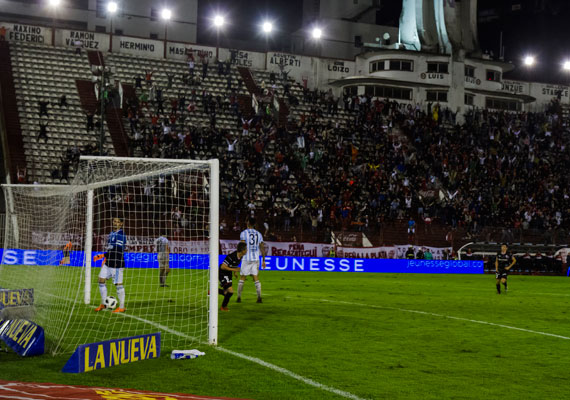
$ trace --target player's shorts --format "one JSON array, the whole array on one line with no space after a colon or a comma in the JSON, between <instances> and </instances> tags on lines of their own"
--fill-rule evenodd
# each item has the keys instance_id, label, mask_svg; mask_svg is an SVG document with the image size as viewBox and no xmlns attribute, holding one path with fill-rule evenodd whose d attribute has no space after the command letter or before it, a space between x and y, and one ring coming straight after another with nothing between
<instances>
[{"instance_id":1,"label":"player's shorts","mask_svg":"<svg viewBox=\"0 0 570 400\"><path fill-rule=\"evenodd\" d=\"M113 268L119 269L120 268L124 268L124 259L122 254L118 255L120 256L108 256L106 259L106 263L108 267Z\"/></svg>"},{"instance_id":2,"label":"player's shorts","mask_svg":"<svg viewBox=\"0 0 570 400\"><path fill-rule=\"evenodd\" d=\"M244 276L253 275L258 275L259 271L259 260L251 261L242 260L240 271L240 274Z\"/></svg>"},{"instance_id":3,"label":"player's shorts","mask_svg":"<svg viewBox=\"0 0 570 400\"><path fill-rule=\"evenodd\" d=\"M160 255L156 258L158 259L159 267L160 270L169 270L169 255Z\"/></svg>"},{"instance_id":4,"label":"player's shorts","mask_svg":"<svg viewBox=\"0 0 570 400\"><path fill-rule=\"evenodd\" d=\"M496 272L496 279L507 279L508 275L506 272Z\"/></svg>"},{"instance_id":5,"label":"player's shorts","mask_svg":"<svg viewBox=\"0 0 570 400\"><path fill-rule=\"evenodd\" d=\"M231 287L232 287L232 275L230 274L226 275L225 273L224 275L220 275L219 279L221 287L225 290Z\"/></svg>"},{"instance_id":6,"label":"player's shorts","mask_svg":"<svg viewBox=\"0 0 570 400\"><path fill-rule=\"evenodd\" d=\"M104 264L101 268L101 270L98 277L101 279L106 279L104 280L113 279L113 284L122 284L123 282L123 268L111 268Z\"/></svg>"}]
</instances>

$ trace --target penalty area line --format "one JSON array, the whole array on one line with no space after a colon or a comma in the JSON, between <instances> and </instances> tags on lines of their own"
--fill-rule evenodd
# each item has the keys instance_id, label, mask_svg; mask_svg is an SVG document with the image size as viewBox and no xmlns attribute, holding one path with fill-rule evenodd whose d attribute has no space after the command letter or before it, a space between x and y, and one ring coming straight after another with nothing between
<instances>
[{"instance_id":1,"label":"penalty area line","mask_svg":"<svg viewBox=\"0 0 570 400\"><path fill-rule=\"evenodd\" d=\"M334 388L320 383L308 378L304 377L284 368L278 366L265 361L261 359L237 352L218 346L212 346L212 348L218 351L252 362L269 369L299 381L315 388L335 394L348 399L357 400L366 400L351 393ZM161 324L133 315L124 313L120 313L121 316L134 319L139 321L156 327L166 332L188 339L196 340L198 339L194 337L175 330ZM209 343L203 342L201 344L207 344Z\"/></svg>"},{"instance_id":2,"label":"penalty area line","mask_svg":"<svg viewBox=\"0 0 570 400\"><path fill-rule=\"evenodd\" d=\"M386 306L372 305L361 303L325 299L305 298L316 301L365 307L371 308L391 310L418 314L438 317L442 318L455 320L475 323L479 324L492 326L529 333L557 338L565 340L570 340L570 337L544 332L527 329L485 321L452 316L430 312Z\"/></svg>"}]
</instances>

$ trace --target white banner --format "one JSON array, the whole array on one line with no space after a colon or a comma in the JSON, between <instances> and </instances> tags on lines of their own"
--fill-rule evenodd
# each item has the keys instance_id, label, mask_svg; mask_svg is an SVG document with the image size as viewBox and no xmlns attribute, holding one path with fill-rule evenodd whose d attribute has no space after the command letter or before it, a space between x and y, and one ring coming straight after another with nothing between
<instances>
[{"instance_id":1,"label":"white banner","mask_svg":"<svg viewBox=\"0 0 570 400\"><path fill-rule=\"evenodd\" d=\"M332 244L308 243L286 242L266 242L268 251L267 256L314 257L328 257ZM371 258L394 259L400 259L405 258L405 253L408 249L410 245L399 245L401 246L363 247L348 247L336 246L336 257L341 258ZM444 250L451 251L451 248L437 248L425 246L414 246L414 255L420 249L429 249L433 256L433 259L442 259ZM236 250L239 240L221 240L221 245L220 252L223 254L228 254Z\"/></svg>"},{"instance_id":2,"label":"white banner","mask_svg":"<svg viewBox=\"0 0 570 400\"><path fill-rule=\"evenodd\" d=\"M265 69L265 54L263 53L249 51L237 50L232 50L228 49L224 48L219 48L220 60L225 60L232 57L232 51L234 52L234 60L233 64L239 67L243 67L262 70Z\"/></svg>"},{"instance_id":3,"label":"white banner","mask_svg":"<svg viewBox=\"0 0 570 400\"><path fill-rule=\"evenodd\" d=\"M76 47L74 42L80 41L83 48L90 50L95 50L105 52L109 51L109 36L108 34L71 30L56 30L56 45L70 47Z\"/></svg>"},{"instance_id":4,"label":"white banner","mask_svg":"<svg viewBox=\"0 0 570 400\"><path fill-rule=\"evenodd\" d=\"M10 41L44 44L51 45L52 43L52 29L39 26L21 24L13 23L1 22L0 27L4 27L6 30L6 39Z\"/></svg>"},{"instance_id":5,"label":"white banner","mask_svg":"<svg viewBox=\"0 0 570 400\"><path fill-rule=\"evenodd\" d=\"M83 245L83 235L67 233L32 231L32 241L33 245L38 247L51 249L55 248L64 247L68 242L72 243L74 249L81 249Z\"/></svg>"},{"instance_id":6,"label":"white banner","mask_svg":"<svg viewBox=\"0 0 570 400\"><path fill-rule=\"evenodd\" d=\"M167 42L167 58L177 60L181 60L186 61L189 54L193 54L196 65L197 71L200 66L199 62L202 57L207 57L210 63L212 63L216 56L216 47L201 46L192 44L187 44L171 42Z\"/></svg>"},{"instance_id":7,"label":"white banner","mask_svg":"<svg viewBox=\"0 0 570 400\"><path fill-rule=\"evenodd\" d=\"M304 56L275 52L268 52L267 57L266 70L280 73L282 69L288 76L298 82L306 80L309 87L315 86L316 66L316 62L317 58L313 58Z\"/></svg>"},{"instance_id":8,"label":"white banner","mask_svg":"<svg viewBox=\"0 0 570 400\"><path fill-rule=\"evenodd\" d=\"M113 51L139 56L147 57L160 58L164 58L164 42L156 40L135 38L131 37L113 36Z\"/></svg>"}]
</instances>

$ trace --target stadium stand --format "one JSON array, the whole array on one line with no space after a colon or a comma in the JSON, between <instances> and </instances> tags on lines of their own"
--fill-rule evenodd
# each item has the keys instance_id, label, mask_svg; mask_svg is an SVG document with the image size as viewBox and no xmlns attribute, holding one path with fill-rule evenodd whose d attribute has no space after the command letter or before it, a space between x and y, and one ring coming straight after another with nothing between
<instances>
[{"instance_id":1,"label":"stadium stand","mask_svg":"<svg viewBox=\"0 0 570 400\"><path fill-rule=\"evenodd\" d=\"M86 117L76 85L76 80L91 81L92 74L85 53L78 55L71 49L46 47L41 45L22 43L10 43L10 53L16 97L20 119L23 147L27 162L27 175L30 180L42 183L58 183L64 178L73 158L72 154L92 153L91 147L97 148L98 135L86 132ZM113 147L108 147L108 154L114 155ZM46 137L39 133L44 125ZM66 105L61 104L64 95Z\"/></svg>"},{"instance_id":2,"label":"stadium stand","mask_svg":"<svg viewBox=\"0 0 570 400\"><path fill-rule=\"evenodd\" d=\"M41 183L57 182L51 172L61 164L61 155L70 149L74 156L97 145L97 134L85 133L85 110L96 106L91 87L91 65L107 64L122 85L123 103L107 113L107 126L128 133L128 149L119 150L121 140L110 134L114 148L110 153L166 158L219 158L221 162L222 223L226 232L239 231L246 216L252 214L269 225L269 233L277 239L324 240L333 231L362 231L379 243L420 243L435 246L459 245L471 240L546 243L559 243L567 239L568 203L568 144L567 119L555 98L546 113L511 113L477 109L467 115L465 125L456 127L454 113L435 102L422 107L347 91L339 98L331 91L309 90L288 77L286 72L254 71L225 62L205 67L197 59L191 76L186 62L143 58L119 53L76 55L72 50L25 44L10 44L28 173ZM37 140L38 125L48 120L48 140ZM38 101L48 101L48 116L38 116ZM416 230L410 238L407 231L410 216L416 222ZM68 108L55 105L62 94L67 96ZM121 113L123 117L112 121L109 116Z\"/></svg>"}]
</instances>

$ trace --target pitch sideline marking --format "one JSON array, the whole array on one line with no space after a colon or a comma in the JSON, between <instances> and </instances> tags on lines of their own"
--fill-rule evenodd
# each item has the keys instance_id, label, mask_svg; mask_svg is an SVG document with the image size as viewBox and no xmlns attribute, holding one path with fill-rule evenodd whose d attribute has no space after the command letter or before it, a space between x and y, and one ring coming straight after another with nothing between
<instances>
[{"instance_id":1,"label":"pitch sideline marking","mask_svg":"<svg viewBox=\"0 0 570 400\"><path fill-rule=\"evenodd\" d=\"M323 299L313 299L310 300L315 300L323 302L335 303L340 304L360 306L380 309L384 309L427 315L456 320L476 323L480 324L493 326L530 333L546 336L548 336L566 340L570 340L570 337L544 332L538 331L490 322L459 317L452 316L424 311L407 309L395 307L372 305L361 303ZM309 297L304 299L310 299Z\"/></svg>"},{"instance_id":2,"label":"pitch sideline marking","mask_svg":"<svg viewBox=\"0 0 570 400\"><path fill-rule=\"evenodd\" d=\"M255 357L253 357L224 348L220 346L212 346L213 349L220 351L251 362L256 363L262 366L285 375L289 377L321 390L330 392L338 395L342 397L354 400L366 400L351 393L334 388L304 377L293 372ZM175 335L188 339L200 342L197 338L180 332L161 324L130 314L120 313L121 316L131 318L150 325ZM63 297L46 293L47 295L63 299ZM209 345L207 342L201 342L202 344ZM90 306L91 308L95 308L94 306ZM73 301L75 300L67 299Z\"/></svg>"},{"instance_id":3,"label":"pitch sideline marking","mask_svg":"<svg viewBox=\"0 0 570 400\"><path fill-rule=\"evenodd\" d=\"M365 400L351 393L334 388L304 377L286 369L267 362L261 359L237 352L218 346L212 346L213 349L223 352L248 361L255 363L279 373L321 390L327 391L348 399L357 400ZM177 331L168 327L140 317L133 315L121 313L122 316L134 319L147 324L152 325L160 329L170 333L187 339L196 340L196 338Z\"/></svg>"}]
</instances>

